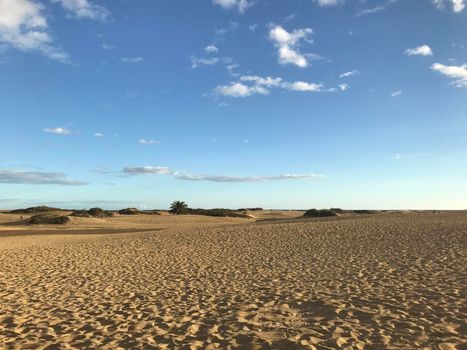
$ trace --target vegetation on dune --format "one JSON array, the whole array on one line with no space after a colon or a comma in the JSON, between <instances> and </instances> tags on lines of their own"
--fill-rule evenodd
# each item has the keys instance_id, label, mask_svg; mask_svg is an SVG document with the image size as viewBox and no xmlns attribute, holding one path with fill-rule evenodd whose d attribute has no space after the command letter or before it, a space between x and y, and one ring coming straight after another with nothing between
<instances>
[{"instance_id":1,"label":"vegetation on dune","mask_svg":"<svg viewBox=\"0 0 467 350\"><path fill-rule=\"evenodd\" d=\"M374 214L378 212L374 210L373 210L352 210L352 213L359 214Z\"/></svg>"},{"instance_id":2,"label":"vegetation on dune","mask_svg":"<svg viewBox=\"0 0 467 350\"><path fill-rule=\"evenodd\" d=\"M195 209L187 208L184 214L197 215L213 216L220 217L235 217L250 218L250 216L244 212L235 211L233 210L220 208L208 209L199 209L201 208Z\"/></svg>"},{"instance_id":3,"label":"vegetation on dune","mask_svg":"<svg viewBox=\"0 0 467 350\"><path fill-rule=\"evenodd\" d=\"M71 219L67 216L56 215L50 214L39 214L31 217L28 221L31 224L57 224L62 225L68 223Z\"/></svg>"},{"instance_id":4,"label":"vegetation on dune","mask_svg":"<svg viewBox=\"0 0 467 350\"><path fill-rule=\"evenodd\" d=\"M104 218L113 216L113 213L107 211L100 208L92 208L88 210L81 210L75 211L71 214L72 216L81 217L85 217Z\"/></svg>"},{"instance_id":5,"label":"vegetation on dune","mask_svg":"<svg viewBox=\"0 0 467 350\"><path fill-rule=\"evenodd\" d=\"M142 213L139 209L135 208L126 208L118 211L119 214L122 215L135 215L142 214Z\"/></svg>"},{"instance_id":6,"label":"vegetation on dune","mask_svg":"<svg viewBox=\"0 0 467 350\"><path fill-rule=\"evenodd\" d=\"M196 208L198 209L189 208L185 202L181 201L175 201L171 204L169 212L175 215L199 215L221 217L238 217L247 218L251 217L244 211L243 212L228 209L218 208L210 209L206 209Z\"/></svg>"},{"instance_id":7,"label":"vegetation on dune","mask_svg":"<svg viewBox=\"0 0 467 350\"><path fill-rule=\"evenodd\" d=\"M63 209L45 206L34 206L36 207L31 207L23 209L18 209L10 211L10 213L21 214L30 214L43 213L53 211L59 211Z\"/></svg>"},{"instance_id":8,"label":"vegetation on dune","mask_svg":"<svg viewBox=\"0 0 467 350\"><path fill-rule=\"evenodd\" d=\"M360 215L367 214L375 214L381 211L376 210L345 210L338 208L332 208L328 209L311 209L305 212L303 216L304 217L327 217L343 215L350 214L356 214Z\"/></svg>"},{"instance_id":9,"label":"vegetation on dune","mask_svg":"<svg viewBox=\"0 0 467 350\"><path fill-rule=\"evenodd\" d=\"M311 210L307 210L304 214L303 217L329 217L336 216L338 215L336 211L329 209L309 209Z\"/></svg>"},{"instance_id":10,"label":"vegetation on dune","mask_svg":"<svg viewBox=\"0 0 467 350\"><path fill-rule=\"evenodd\" d=\"M136 208L126 208L118 211L118 214L121 215L162 215L158 212L156 211L142 211Z\"/></svg>"}]
</instances>

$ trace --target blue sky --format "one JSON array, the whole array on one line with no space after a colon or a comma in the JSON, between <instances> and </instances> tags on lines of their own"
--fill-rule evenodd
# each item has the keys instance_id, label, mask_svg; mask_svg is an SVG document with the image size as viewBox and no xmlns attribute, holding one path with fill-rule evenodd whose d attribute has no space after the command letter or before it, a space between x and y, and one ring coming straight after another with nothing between
<instances>
[{"instance_id":1,"label":"blue sky","mask_svg":"<svg viewBox=\"0 0 467 350\"><path fill-rule=\"evenodd\" d=\"M112 208L135 206L142 208L167 208L170 202L179 198L194 207L225 207L306 208L317 207L423 209L467 209L467 9L465 0L375 1L323 0L272 1L264 0L131 0L0 0L0 209L45 204L74 208L97 206Z\"/></svg>"}]
</instances>

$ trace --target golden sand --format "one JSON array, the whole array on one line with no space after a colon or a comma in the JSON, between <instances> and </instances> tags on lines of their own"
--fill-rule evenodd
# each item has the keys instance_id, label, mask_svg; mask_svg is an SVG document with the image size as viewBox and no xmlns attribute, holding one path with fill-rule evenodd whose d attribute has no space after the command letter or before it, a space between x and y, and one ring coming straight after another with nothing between
<instances>
[{"instance_id":1,"label":"golden sand","mask_svg":"<svg viewBox=\"0 0 467 350\"><path fill-rule=\"evenodd\" d=\"M7 349L314 349L466 349L466 265L467 213L435 213L390 214L325 220L294 220L257 223L241 219L187 218L162 217L150 218L153 231L98 235L92 234L20 235L0 237L0 345Z\"/></svg>"}]
</instances>

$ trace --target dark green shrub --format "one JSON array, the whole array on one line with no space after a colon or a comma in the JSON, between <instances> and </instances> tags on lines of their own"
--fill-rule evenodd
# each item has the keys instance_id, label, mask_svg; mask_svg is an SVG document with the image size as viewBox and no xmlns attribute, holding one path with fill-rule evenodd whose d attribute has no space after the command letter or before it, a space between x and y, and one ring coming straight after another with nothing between
<instances>
[{"instance_id":1,"label":"dark green shrub","mask_svg":"<svg viewBox=\"0 0 467 350\"><path fill-rule=\"evenodd\" d=\"M68 216L64 216L49 214L39 214L33 216L29 219L29 223L32 224L58 224L62 225L67 223L71 220Z\"/></svg>"},{"instance_id":2,"label":"dark green shrub","mask_svg":"<svg viewBox=\"0 0 467 350\"><path fill-rule=\"evenodd\" d=\"M113 215L112 213L104 210L100 208L92 208L88 210L80 210L74 211L71 215L71 216L82 217L88 217L101 218L112 217Z\"/></svg>"},{"instance_id":3,"label":"dark green shrub","mask_svg":"<svg viewBox=\"0 0 467 350\"><path fill-rule=\"evenodd\" d=\"M309 209L311 210L307 210L304 214L303 217L328 217L337 216L337 214L335 211L328 209Z\"/></svg>"},{"instance_id":4,"label":"dark green shrub","mask_svg":"<svg viewBox=\"0 0 467 350\"><path fill-rule=\"evenodd\" d=\"M37 206L35 207L31 207L24 209L18 209L10 211L10 213L25 214L31 214L48 212L53 211L59 211L62 209L45 206Z\"/></svg>"},{"instance_id":5,"label":"dark green shrub","mask_svg":"<svg viewBox=\"0 0 467 350\"><path fill-rule=\"evenodd\" d=\"M136 208L125 208L127 209L122 209L117 212L121 215L135 215L142 214L142 212Z\"/></svg>"},{"instance_id":6,"label":"dark green shrub","mask_svg":"<svg viewBox=\"0 0 467 350\"><path fill-rule=\"evenodd\" d=\"M352 212L356 214L375 214L376 212L377 211L369 210L353 210Z\"/></svg>"}]
</instances>

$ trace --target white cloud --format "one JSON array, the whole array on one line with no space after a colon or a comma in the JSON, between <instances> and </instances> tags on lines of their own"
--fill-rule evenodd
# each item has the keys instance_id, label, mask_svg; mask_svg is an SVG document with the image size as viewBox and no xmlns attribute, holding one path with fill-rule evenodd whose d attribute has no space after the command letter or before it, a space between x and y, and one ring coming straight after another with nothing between
<instances>
[{"instance_id":1,"label":"white cloud","mask_svg":"<svg viewBox=\"0 0 467 350\"><path fill-rule=\"evenodd\" d=\"M327 6L333 6L337 5L342 1L338 0L315 0L319 5L324 7Z\"/></svg>"},{"instance_id":2,"label":"white cloud","mask_svg":"<svg viewBox=\"0 0 467 350\"><path fill-rule=\"evenodd\" d=\"M121 62L126 63L138 63L143 61L143 58L141 57L123 57L121 60Z\"/></svg>"},{"instance_id":3,"label":"white cloud","mask_svg":"<svg viewBox=\"0 0 467 350\"><path fill-rule=\"evenodd\" d=\"M244 12L248 7L252 6L252 3L248 0L212 0L213 4L219 5L225 9L235 9L240 13L244 13Z\"/></svg>"},{"instance_id":4,"label":"white cloud","mask_svg":"<svg viewBox=\"0 0 467 350\"><path fill-rule=\"evenodd\" d=\"M68 55L62 50L55 46L53 40L48 31L48 26L47 21L42 12L44 9L43 5L31 0L0 0L0 45L3 44L25 52L32 51L38 52L49 58L65 63L69 61Z\"/></svg>"},{"instance_id":5,"label":"white cloud","mask_svg":"<svg viewBox=\"0 0 467 350\"><path fill-rule=\"evenodd\" d=\"M346 83L342 83L344 84L340 84L338 85L341 91L345 91L349 89L351 87Z\"/></svg>"},{"instance_id":6,"label":"white cloud","mask_svg":"<svg viewBox=\"0 0 467 350\"><path fill-rule=\"evenodd\" d=\"M93 134L95 135L93 136L100 138L104 137L104 134L99 132L97 132Z\"/></svg>"},{"instance_id":7,"label":"white cloud","mask_svg":"<svg viewBox=\"0 0 467 350\"><path fill-rule=\"evenodd\" d=\"M207 65L211 66L216 64L220 61L219 60L217 57L209 58L199 58L192 56L191 59L192 65L192 69L194 69L202 65Z\"/></svg>"},{"instance_id":8,"label":"white cloud","mask_svg":"<svg viewBox=\"0 0 467 350\"><path fill-rule=\"evenodd\" d=\"M29 171L5 169L0 169L0 183L15 184L24 184L47 185L84 185L88 183L68 179L64 173L58 172Z\"/></svg>"},{"instance_id":9,"label":"white cloud","mask_svg":"<svg viewBox=\"0 0 467 350\"><path fill-rule=\"evenodd\" d=\"M214 93L226 96L233 97L247 97L256 94L260 94L265 95L269 94L269 90L261 86L247 86L241 83L237 82L229 85L222 85L218 86L214 89Z\"/></svg>"},{"instance_id":10,"label":"white cloud","mask_svg":"<svg viewBox=\"0 0 467 350\"><path fill-rule=\"evenodd\" d=\"M351 77L356 75L360 72L357 70L353 70L351 71L350 71L340 74L340 76L338 77L342 78Z\"/></svg>"},{"instance_id":11,"label":"white cloud","mask_svg":"<svg viewBox=\"0 0 467 350\"><path fill-rule=\"evenodd\" d=\"M253 82L257 85L265 86L270 87L274 87L279 86L282 80L283 79L279 78L265 77L265 78L257 76L242 76L239 80Z\"/></svg>"},{"instance_id":12,"label":"white cloud","mask_svg":"<svg viewBox=\"0 0 467 350\"><path fill-rule=\"evenodd\" d=\"M306 82L300 81L290 82L292 83L286 82L281 85L286 89L294 91L311 92L317 92L321 90L322 86L321 84L308 83Z\"/></svg>"},{"instance_id":13,"label":"white cloud","mask_svg":"<svg viewBox=\"0 0 467 350\"><path fill-rule=\"evenodd\" d=\"M405 54L409 56L417 55L426 56L432 56L433 54L433 52L431 48L427 45L423 45L418 47L412 48L410 48L405 51Z\"/></svg>"},{"instance_id":14,"label":"white cloud","mask_svg":"<svg viewBox=\"0 0 467 350\"><path fill-rule=\"evenodd\" d=\"M459 12L463 11L467 4L467 0L433 0L433 2L437 7L442 8L443 8L446 1L450 2L452 6L453 11L458 13Z\"/></svg>"},{"instance_id":15,"label":"white cloud","mask_svg":"<svg viewBox=\"0 0 467 350\"><path fill-rule=\"evenodd\" d=\"M55 3L59 3L64 9L74 17L79 18L85 18L104 21L110 17L110 14L109 10L102 6L94 4L87 0L50 0Z\"/></svg>"},{"instance_id":16,"label":"white cloud","mask_svg":"<svg viewBox=\"0 0 467 350\"><path fill-rule=\"evenodd\" d=\"M157 141L149 139L148 140L146 139L141 139L137 142L140 144L146 144L144 145L153 144L160 144L160 141Z\"/></svg>"},{"instance_id":17,"label":"white cloud","mask_svg":"<svg viewBox=\"0 0 467 350\"><path fill-rule=\"evenodd\" d=\"M292 91L313 92L318 92L322 90L322 85L318 84L301 81L288 82L278 77L271 77L249 76L240 76L240 82L235 82L228 85L222 85L215 88L213 93L231 97L247 97L256 94L261 94L265 95L270 93L270 89L276 88L279 89L283 89ZM245 84L249 83L249 85Z\"/></svg>"},{"instance_id":18,"label":"white cloud","mask_svg":"<svg viewBox=\"0 0 467 350\"><path fill-rule=\"evenodd\" d=\"M71 133L67 128L61 127L57 127L55 128L44 128L43 131L49 133L58 134L67 135Z\"/></svg>"},{"instance_id":19,"label":"white cloud","mask_svg":"<svg viewBox=\"0 0 467 350\"><path fill-rule=\"evenodd\" d=\"M160 166L152 167L154 166L143 166L141 167L125 167L122 172L129 175L154 175L159 174L164 175L171 174L172 172L168 167Z\"/></svg>"},{"instance_id":20,"label":"white cloud","mask_svg":"<svg viewBox=\"0 0 467 350\"><path fill-rule=\"evenodd\" d=\"M403 92L400 90L396 91L395 90L392 94L391 92L391 97L396 97L402 95Z\"/></svg>"},{"instance_id":21,"label":"white cloud","mask_svg":"<svg viewBox=\"0 0 467 350\"><path fill-rule=\"evenodd\" d=\"M458 87L467 87L467 64L460 66L448 66L438 63L436 63L431 66L432 70L440 73L454 80L454 85Z\"/></svg>"},{"instance_id":22,"label":"white cloud","mask_svg":"<svg viewBox=\"0 0 467 350\"><path fill-rule=\"evenodd\" d=\"M219 51L217 47L213 45L208 45L210 46L205 47L205 51L208 53L217 53Z\"/></svg>"},{"instance_id":23,"label":"white cloud","mask_svg":"<svg viewBox=\"0 0 467 350\"><path fill-rule=\"evenodd\" d=\"M308 66L308 61L306 55L300 53L298 47L301 40L305 40L307 42L311 42L310 36L314 32L309 28L305 28L296 30L289 32L280 26L275 26L270 29L269 36L270 40L272 40L278 50L279 63L284 64L293 64L299 67L303 68Z\"/></svg>"}]
</instances>

